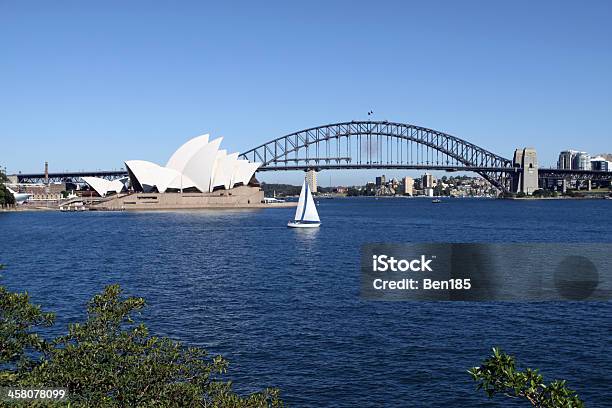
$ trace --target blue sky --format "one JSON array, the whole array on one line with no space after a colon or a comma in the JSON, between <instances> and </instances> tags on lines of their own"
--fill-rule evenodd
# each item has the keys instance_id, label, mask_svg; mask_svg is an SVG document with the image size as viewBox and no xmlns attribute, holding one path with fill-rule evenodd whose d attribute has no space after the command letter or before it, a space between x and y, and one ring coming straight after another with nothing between
<instances>
[{"instance_id":1,"label":"blue sky","mask_svg":"<svg viewBox=\"0 0 612 408\"><path fill-rule=\"evenodd\" d=\"M273 2L208 2L132 1L128 2L0 1L0 166L7 166L8 172L41 170L46 159L52 171L119 168L126 159L143 159L164 163L177 146L193 136L208 132L225 137L223 147L241 152L271 139L306 127L367 117L366 112L372 108L376 119L411 123L448 132L509 158L518 146L536 146L542 165L552 165L561 149L574 148L596 153L612 151L612 1L565 2L500 1L365 2L343 1ZM333 172L333 184L361 183L373 178L373 172ZM262 177L265 181L298 182L300 174L271 173ZM329 174L321 174L321 180L328 184Z\"/></svg>"}]
</instances>

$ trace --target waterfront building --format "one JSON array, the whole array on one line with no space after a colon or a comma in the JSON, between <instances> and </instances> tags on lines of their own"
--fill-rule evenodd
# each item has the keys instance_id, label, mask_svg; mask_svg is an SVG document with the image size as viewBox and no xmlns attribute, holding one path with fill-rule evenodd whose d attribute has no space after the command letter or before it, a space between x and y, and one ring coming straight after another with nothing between
<instances>
[{"instance_id":1,"label":"waterfront building","mask_svg":"<svg viewBox=\"0 0 612 408\"><path fill-rule=\"evenodd\" d=\"M339 194L346 194L348 192L348 188L343 186L338 186L340 187L337 187L335 192Z\"/></svg>"},{"instance_id":2,"label":"waterfront building","mask_svg":"<svg viewBox=\"0 0 612 408\"><path fill-rule=\"evenodd\" d=\"M429 188L433 189L435 181L434 176L428 173L425 173L422 177L422 186L424 189L428 189Z\"/></svg>"},{"instance_id":3,"label":"waterfront building","mask_svg":"<svg viewBox=\"0 0 612 408\"><path fill-rule=\"evenodd\" d=\"M574 158L573 169L580 170L591 170L591 158L589 154L585 152L577 152Z\"/></svg>"},{"instance_id":4,"label":"waterfront building","mask_svg":"<svg viewBox=\"0 0 612 408\"><path fill-rule=\"evenodd\" d=\"M578 152L574 150L567 150L560 152L558 160L557 167L559 169L572 169L572 167L575 155Z\"/></svg>"},{"instance_id":5,"label":"waterfront building","mask_svg":"<svg viewBox=\"0 0 612 408\"><path fill-rule=\"evenodd\" d=\"M318 188L317 183L317 171L312 169L307 172L306 176L306 180L308 183L311 192L316 193Z\"/></svg>"},{"instance_id":6,"label":"waterfront building","mask_svg":"<svg viewBox=\"0 0 612 408\"><path fill-rule=\"evenodd\" d=\"M57 201L62 199L63 193L66 189L66 183L50 183L47 184L23 185L23 188L17 188L22 192L30 195L30 200L35 201Z\"/></svg>"},{"instance_id":7,"label":"waterfront building","mask_svg":"<svg viewBox=\"0 0 612 408\"><path fill-rule=\"evenodd\" d=\"M207 134L192 139L185 143L174 153L163 167L155 163L142 160L130 160L125 162L133 191L162 193L169 192L212 192L219 189L228 190L241 185L248 185L255 172L261 163L251 163L246 160L238 159L238 153L228 154L226 150L219 150L222 138L209 141L209 135Z\"/></svg>"},{"instance_id":8,"label":"waterfront building","mask_svg":"<svg viewBox=\"0 0 612 408\"><path fill-rule=\"evenodd\" d=\"M610 162L609 162L604 158L600 156L599 156L592 159L591 160L591 170L596 171L610 171L611 168L612 170L612 166L610 166Z\"/></svg>"},{"instance_id":9,"label":"waterfront building","mask_svg":"<svg viewBox=\"0 0 612 408\"><path fill-rule=\"evenodd\" d=\"M574 150L566 150L561 152L560 152L557 165L558 169L585 170L591 170L591 157L587 152Z\"/></svg>"},{"instance_id":10,"label":"waterfront building","mask_svg":"<svg viewBox=\"0 0 612 408\"><path fill-rule=\"evenodd\" d=\"M386 179L385 175L381 175L383 176L376 177L376 187L380 187L386 184Z\"/></svg>"},{"instance_id":11,"label":"waterfront building","mask_svg":"<svg viewBox=\"0 0 612 408\"><path fill-rule=\"evenodd\" d=\"M220 148L222 137L210 141L208 133L189 140L173 153L165 166L143 160L127 160L125 164L129 179L130 190L123 195L124 190L119 183L126 185L124 181L111 182L93 178L84 180L103 198L91 204L90 209L101 210L151 210L217 208L239 208L258 207L265 205L263 191L253 174L262 163L239 159L239 153L230 153Z\"/></svg>"},{"instance_id":12,"label":"waterfront building","mask_svg":"<svg viewBox=\"0 0 612 408\"><path fill-rule=\"evenodd\" d=\"M414 186L415 182L413 178L407 176L403 178L403 194L406 195L414 196Z\"/></svg>"}]
</instances>

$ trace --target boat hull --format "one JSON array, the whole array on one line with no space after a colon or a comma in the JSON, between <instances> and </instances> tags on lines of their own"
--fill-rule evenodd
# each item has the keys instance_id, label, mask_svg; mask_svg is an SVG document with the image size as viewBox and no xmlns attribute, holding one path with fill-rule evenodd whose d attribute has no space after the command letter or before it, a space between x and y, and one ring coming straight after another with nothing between
<instances>
[{"instance_id":1,"label":"boat hull","mask_svg":"<svg viewBox=\"0 0 612 408\"><path fill-rule=\"evenodd\" d=\"M320 223L303 223L290 221L287 225L290 228L316 228L320 227Z\"/></svg>"}]
</instances>

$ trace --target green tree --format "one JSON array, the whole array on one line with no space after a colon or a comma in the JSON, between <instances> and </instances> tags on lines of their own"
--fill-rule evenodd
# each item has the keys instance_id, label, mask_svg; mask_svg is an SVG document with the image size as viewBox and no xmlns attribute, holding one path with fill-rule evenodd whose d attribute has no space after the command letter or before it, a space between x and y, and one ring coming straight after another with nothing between
<instances>
[{"instance_id":1,"label":"green tree","mask_svg":"<svg viewBox=\"0 0 612 408\"><path fill-rule=\"evenodd\" d=\"M204 349L186 346L171 339L151 336L146 326L136 320L145 305L144 298L124 297L119 285L111 285L92 298L87 309L88 316L85 322L71 324L67 334L47 343L31 330L35 327L48 326L53 322L52 315L42 313L39 307L30 304L26 294L11 294L2 287L2 336L1 340L3 369L0 373L4 385L24 386L66 387L69 391L70 407L112 407L127 406L150 407L277 407L283 406L278 389L268 389L242 397L233 391L231 382L223 379L229 364L220 356L210 356ZM41 355L37 358L28 360L25 356L33 350Z\"/></svg>"},{"instance_id":2,"label":"green tree","mask_svg":"<svg viewBox=\"0 0 612 408\"><path fill-rule=\"evenodd\" d=\"M4 173L0 170L0 207L3 207L7 205L15 205L15 199L12 193L8 190L4 184L8 179Z\"/></svg>"},{"instance_id":3,"label":"green tree","mask_svg":"<svg viewBox=\"0 0 612 408\"><path fill-rule=\"evenodd\" d=\"M1 181L0 183L0 206L13 205L15 204L15 199L13 195L6 187Z\"/></svg>"},{"instance_id":4,"label":"green tree","mask_svg":"<svg viewBox=\"0 0 612 408\"><path fill-rule=\"evenodd\" d=\"M363 194L363 192L354 187L349 187L347 191L347 196L351 197L355 196L359 196Z\"/></svg>"},{"instance_id":5,"label":"green tree","mask_svg":"<svg viewBox=\"0 0 612 408\"><path fill-rule=\"evenodd\" d=\"M39 306L30 304L28 293L12 293L0 285L0 367L13 367L13 370L0 370L0 386L10 385L20 380L20 374L29 370L36 364L36 358L41 353L49 349L49 344L37 333L37 329L52 326L54 319L54 315L50 313L44 313ZM0 271L5 267L0 264Z\"/></svg>"},{"instance_id":6,"label":"green tree","mask_svg":"<svg viewBox=\"0 0 612 408\"><path fill-rule=\"evenodd\" d=\"M514 357L505 353L498 348L493 348L493 354L485 360L481 366L472 368L468 371L474 381L478 382L477 389L483 389L489 398L493 398L497 393L513 398L519 398L529 401L535 408L583 408L584 404L573 390L567 387L564 380L555 380L549 384L545 383L543 377L538 371L528 368L524 371L517 370Z\"/></svg>"}]
</instances>

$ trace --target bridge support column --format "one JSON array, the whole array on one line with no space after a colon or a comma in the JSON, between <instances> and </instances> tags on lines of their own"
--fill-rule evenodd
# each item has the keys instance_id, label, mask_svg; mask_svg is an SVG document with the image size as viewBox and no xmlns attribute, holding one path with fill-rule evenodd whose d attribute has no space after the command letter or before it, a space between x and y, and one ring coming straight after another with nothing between
<instances>
[{"instance_id":1,"label":"bridge support column","mask_svg":"<svg viewBox=\"0 0 612 408\"><path fill-rule=\"evenodd\" d=\"M530 195L539 188L538 166L536 149L532 148L525 148L521 149L516 149L514 156L514 167L520 168L517 178L518 178L513 184L513 192L519 193L523 193Z\"/></svg>"}]
</instances>

